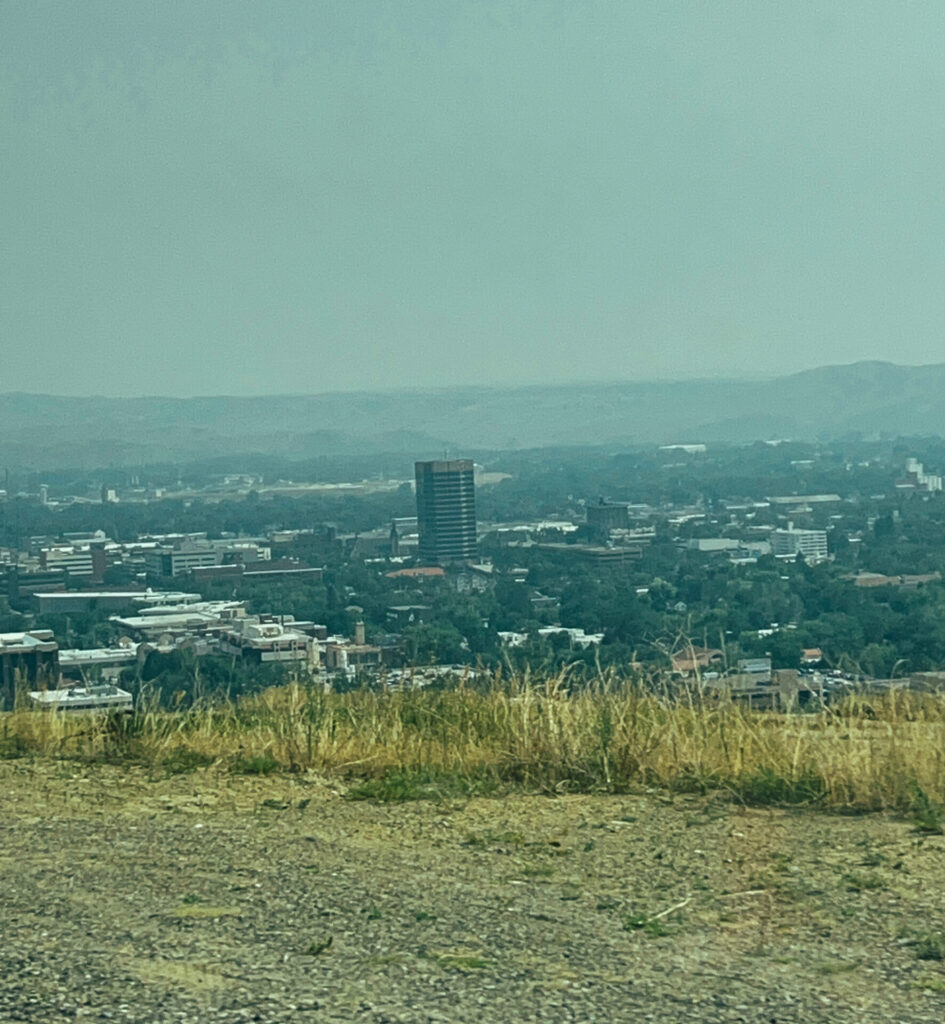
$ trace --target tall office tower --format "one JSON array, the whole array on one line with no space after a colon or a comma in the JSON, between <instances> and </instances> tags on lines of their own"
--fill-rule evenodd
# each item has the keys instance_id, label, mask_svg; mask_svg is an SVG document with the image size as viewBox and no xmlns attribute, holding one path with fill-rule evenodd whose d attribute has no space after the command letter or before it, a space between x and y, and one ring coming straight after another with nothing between
<instances>
[{"instance_id":1,"label":"tall office tower","mask_svg":"<svg viewBox=\"0 0 945 1024\"><path fill-rule=\"evenodd\" d=\"M470 460L420 462L415 463L417 509L419 536L419 557L422 564L439 565L473 559L476 555L476 522L474 476L474 463Z\"/></svg>"}]
</instances>

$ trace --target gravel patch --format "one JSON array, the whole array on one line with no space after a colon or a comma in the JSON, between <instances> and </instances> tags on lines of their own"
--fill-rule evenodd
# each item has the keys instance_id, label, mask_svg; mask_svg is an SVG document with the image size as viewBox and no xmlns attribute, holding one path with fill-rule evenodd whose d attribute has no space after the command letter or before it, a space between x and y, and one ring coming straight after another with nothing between
<instances>
[{"instance_id":1,"label":"gravel patch","mask_svg":"<svg viewBox=\"0 0 945 1024\"><path fill-rule=\"evenodd\" d=\"M880 815L854 817L742 808L712 796L518 796L462 802L383 805L348 801L327 781L312 777L239 778L209 770L170 778L149 777L143 770L17 761L0 762L0 927L0 1021L225 1022L562 1022L919 1022L945 1019L945 965L934 957L936 934L945 942L945 839L916 834L908 822Z\"/></svg>"}]
</instances>

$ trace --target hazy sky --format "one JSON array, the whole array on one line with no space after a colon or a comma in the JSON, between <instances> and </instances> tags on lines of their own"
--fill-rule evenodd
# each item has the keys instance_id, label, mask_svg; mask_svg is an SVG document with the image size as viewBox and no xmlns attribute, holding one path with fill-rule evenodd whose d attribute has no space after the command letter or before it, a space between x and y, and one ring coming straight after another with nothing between
<instances>
[{"instance_id":1,"label":"hazy sky","mask_svg":"<svg viewBox=\"0 0 945 1024\"><path fill-rule=\"evenodd\" d=\"M124 394L263 393L425 385L774 373L870 357L912 363L945 360L945 4L840 2L649 2L374 0L224 2L220 0L0 0L0 390Z\"/></svg>"}]
</instances>

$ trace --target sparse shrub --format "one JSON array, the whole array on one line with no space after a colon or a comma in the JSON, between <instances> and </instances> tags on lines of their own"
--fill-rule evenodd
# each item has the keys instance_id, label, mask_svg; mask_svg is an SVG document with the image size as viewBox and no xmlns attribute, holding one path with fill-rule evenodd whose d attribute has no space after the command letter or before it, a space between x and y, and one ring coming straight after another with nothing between
<instances>
[{"instance_id":1,"label":"sparse shrub","mask_svg":"<svg viewBox=\"0 0 945 1024\"><path fill-rule=\"evenodd\" d=\"M232 762L231 770L234 774L253 775L263 775L270 774L279 770L282 765L270 754L238 758Z\"/></svg>"},{"instance_id":2,"label":"sparse shrub","mask_svg":"<svg viewBox=\"0 0 945 1024\"><path fill-rule=\"evenodd\" d=\"M711 778L701 777L684 768L683 768L678 776L674 777L671 781L668 788L674 793L687 794L706 795L711 789L718 788L718 781Z\"/></svg>"},{"instance_id":3,"label":"sparse shrub","mask_svg":"<svg viewBox=\"0 0 945 1024\"><path fill-rule=\"evenodd\" d=\"M174 748L170 754L162 759L161 764L167 776L189 773L203 767L208 767L214 763L215 757L185 747Z\"/></svg>"},{"instance_id":4,"label":"sparse shrub","mask_svg":"<svg viewBox=\"0 0 945 1024\"><path fill-rule=\"evenodd\" d=\"M945 829L945 808L940 804L932 800L922 788L916 785L912 809L911 809L916 831L932 835L941 835Z\"/></svg>"},{"instance_id":5,"label":"sparse shrub","mask_svg":"<svg viewBox=\"0 0 945 1024\"><path fill-rule=\"evenodd\" d=\"M821 802L826 795L827 789L822 777L812 772L806 772L794 778L779 773L776 769L767 766L738 781L735 788L739 796L747 803L755 805L790 804L812 804Z\"/></svg>"},{"instance_id":6,"label":"sparse shrub","mask_svg":"<svg viewBox=\"0 0 945 1024\"><path fill-rule=\"evenodd\" d=\"M945 960L945 931L923 933L917 936L913 942L916 958L920 960L939 961Z\"/></svg>"},{"instance_id":7,"label":"sparse shrub","mask_svg":"<svg viewBox=\"0 0 945 1024\"><path fill-rule=\"evenodd\" d=\"M641 931L650 938L664 937L670 933L668 928L661 921L644 914L634 914L627 916L624 920L623 927L625 931Z\"/></svg>"},{"instance_id":8,"label":"sparse shrub","mask_svg":"<svg viewBox=\"0 0 945 1024\"><path fill-rule=\"evenodd\" d=\"M862 872L849 872L842 875L842 880L847 891L854 892L870 891L879 889L883 887L883 883L882 879L875 875Z\"/></svg>"},{"instance_id":9,"label":"sparse shrub","mask_svg":"<svg viewBox=\"0 0 945 1024\"><path fill-rule=\"evenodd\" d=\"M406 769L395 769L378 778L367 779L348 790L346 797L351 800L372 800L378 802L399 802L419 799L440 801L478 795L487 795L496 791L495 783L487 779L470 778L455 772L441 772L429 769L412 770Z\"/></svg>"},{"instance_id":10,"label":"sparse shrub","mask_svg":"<svg viewBox=\"0 0 945 1024\"><path fill-rule=\"evenodd\" d=\"M30 751L30 748L23 738L17 735L5 736L0 736L0 759L15 759L27 756Z\"/></svg>"}]
</instances>

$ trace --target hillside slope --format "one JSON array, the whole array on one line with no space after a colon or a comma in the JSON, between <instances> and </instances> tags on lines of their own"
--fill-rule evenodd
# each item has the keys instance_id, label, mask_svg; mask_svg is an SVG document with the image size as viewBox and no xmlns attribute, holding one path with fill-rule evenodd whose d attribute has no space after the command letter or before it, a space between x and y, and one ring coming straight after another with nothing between
<instances>
[{"instance_id":1,"label":"hillside slope","mask_svg":"<svg viewBox=\"0 0 945 1024\"><path fill-rule=\"evenodd\" d=\"M917 368L870 362L822 368L768 380L650 381L499 388L479 387L373 393L329 393L307 396L165 398L82 398L12 393L0 395L0 459L5 466L38 468L69 465L124 465L205 458L222 452L255 453L291 458L325 454L396 452L426 454L448 449L528 448L548 445L714 441L738 442L777 437L816 439L851 434L945 434L945 364Z\"/></svg>"}]
</instances>

